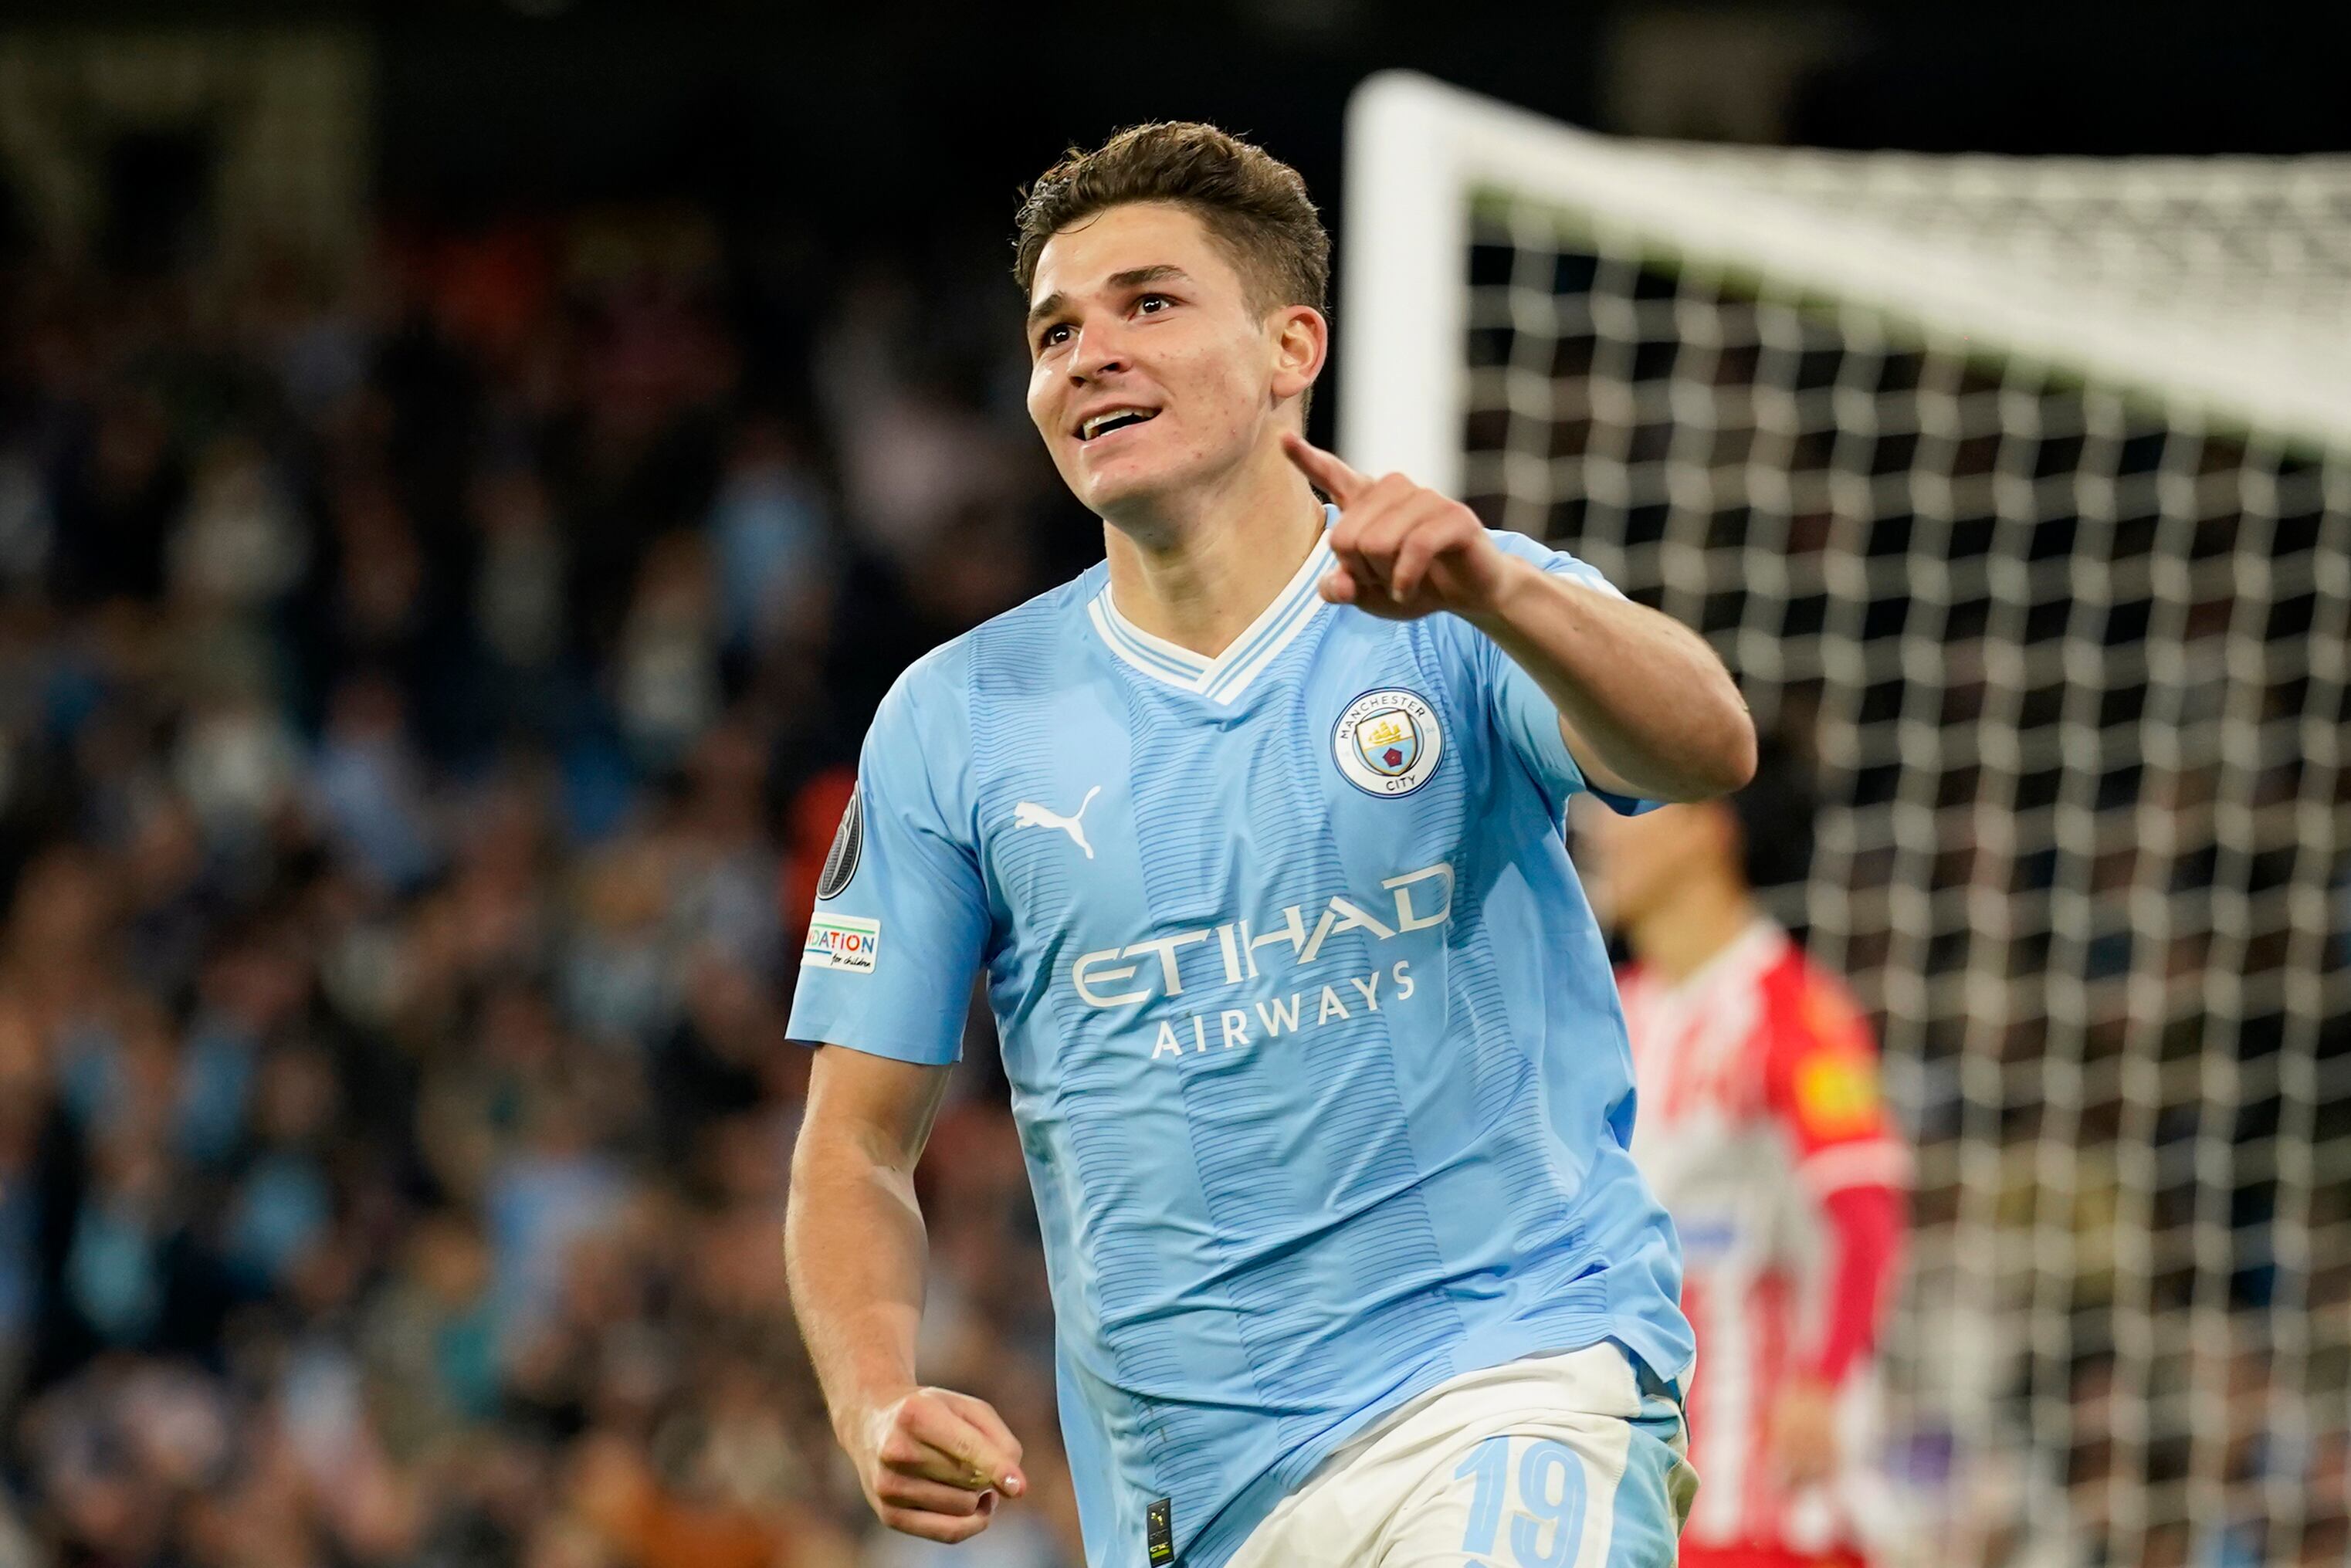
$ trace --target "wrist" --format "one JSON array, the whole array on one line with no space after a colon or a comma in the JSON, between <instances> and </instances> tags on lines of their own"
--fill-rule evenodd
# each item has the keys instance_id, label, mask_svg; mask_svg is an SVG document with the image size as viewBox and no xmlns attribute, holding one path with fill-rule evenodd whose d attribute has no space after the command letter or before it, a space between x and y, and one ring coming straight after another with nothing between
<instances>
[{"instance_id":1,"label":"wrist","mask_svg":"<svg viewBox=\"0 0 2351 1568\"><path fill-rule=\"evenodd\" d=\"M1547 575L1532 563L1496 550L1500 561L1492 586L1482 605L1461 612L1463 618L1489 638L1503 642L1517 624L1530 592L1541 592Z\"/></svg>"},{"instance_id":2,"label":"wrist","mask_svg":"<svg viewBox=\"0 0 2351 1568\"><path fill-rule=\"evenodd\" d=\"M881 1431L891 1411L919 1386L910 1379L877 1384L833 1405L831 1413L835 1438L851 1454L862 1454L879 1447Z\"/></svg>"}]
</instances>

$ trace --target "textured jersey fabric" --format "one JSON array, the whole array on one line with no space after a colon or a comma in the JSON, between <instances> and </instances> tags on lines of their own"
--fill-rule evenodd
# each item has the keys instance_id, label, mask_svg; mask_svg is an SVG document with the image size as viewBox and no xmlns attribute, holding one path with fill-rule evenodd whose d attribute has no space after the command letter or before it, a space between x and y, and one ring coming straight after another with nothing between
<instances>
[{"instance_id":1,"label":"textured jersey fabric","mask_svg":"<svg viewBox=\"0 0 2351 1568\"><path fill-rule=\"evenodd\" d=\"M1146 1509L1168 1498L1178 1562L1213 1568L1343 1438L1385 1410L1463 1372L1617 1338L1667 1381L1690 1360L1673 1231L1631 1164L1631 1063L1605 949L1561 841L1563 801L1584 785L1545 696L1490 641L1449 614L1395 623L1320 600L1329 546L1321 543L1262 616L1214 661L1147 635L1118 615L1102 566L925 656L890 691L867 737L847 852L816 906L790 1022L792 1037L929 1064L956 1059L971 977L984 971L1040 1219L1057 1317L1060 1406L1091 1565L1144 1562ZM1495 536L1510 552L1612 592L1590 568L1516 535Z\"/></svg>"}]
</instances>

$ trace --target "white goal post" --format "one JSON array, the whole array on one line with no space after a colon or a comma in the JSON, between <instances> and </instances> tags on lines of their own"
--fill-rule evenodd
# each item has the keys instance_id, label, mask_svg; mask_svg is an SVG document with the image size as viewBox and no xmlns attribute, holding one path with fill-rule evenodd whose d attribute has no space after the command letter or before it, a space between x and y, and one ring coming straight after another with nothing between
<instances>
[{"instance_id":1,"label":"white goal post","mask_svg":"<svg viewBox=\"0 0 2351 1568\"><path fill-rule=\"evenodd\" d=\"M1404 73L1372 78L1350 106L1339 311L1339 448L1359 468L1400 471L1468 500L1487 519L1568 547L1713 640L1760 716L1814 758L1822 795L1810 880L1771 896L1879 1021L1889 1092L1918 1151L1911 1261L1887 1350L1891 1473L1909 1500L1918 1563L2342 1563L2351 1552L2351 158L2046 160L1712 148L1604 139Z\"/></svg>"},{"instance_id":2,"label":"white goal post","mask_svg":"<svg viewBox=\"0 0 2351 1568\"><path fill-rule=\"evenodd\" d=\"M2039 159L1773 152L1634 141L1594 135L1406 71L1367 78L1348 107L1342 289L1341 443L1356 466L1403 470L1441 488L1458 477L1459 416L1468 410L1462 351L1470 198L1479 193L1557 209L1610 244L1879 311L1915 332L1974 340L1982 349L2196 405L2219 419L2333 444L2351 443L2351 158ZM2163 229L2167 214L2214 203L2252 227ZM2034 219L2011 231L1985 225L1986 207Z\"/></svg>"}]
</instances>

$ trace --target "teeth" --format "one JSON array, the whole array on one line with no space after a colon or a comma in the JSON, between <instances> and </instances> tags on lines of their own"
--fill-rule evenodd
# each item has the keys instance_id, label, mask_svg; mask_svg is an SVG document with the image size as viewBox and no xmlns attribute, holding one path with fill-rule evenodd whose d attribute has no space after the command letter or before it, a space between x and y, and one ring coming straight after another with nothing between
<instances>
[{"instance_id":1,"label":"teeth","mask_svg":"<svg viewBox=\"0 0 2351 1568\"><path fill-rule=\"evenodd\" d=\"M1092 440L1104 423L1114 420L1132 416L1147 420L1150 416L1150 412L1131 407L1108 411L1090 417L1081 427L1081 439Z\"/></svg>"}]
</instances>

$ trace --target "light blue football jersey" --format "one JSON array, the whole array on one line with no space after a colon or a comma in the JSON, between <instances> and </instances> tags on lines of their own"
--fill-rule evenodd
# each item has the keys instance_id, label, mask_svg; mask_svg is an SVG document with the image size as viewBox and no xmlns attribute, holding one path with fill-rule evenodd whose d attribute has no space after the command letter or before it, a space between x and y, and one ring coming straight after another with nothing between
<instances>
[{"instance_id":1,"label":"light blue football jersey","mask_svg":"<svg viewBox=\"0 0 2351 1568\"><path fill-rule=\"evenodd\" d=\"M821 885L791 1016L791 1036L925 1064L956 1059L972 977L984 969L1040 1216L1056 1312L1060 1409L1092 1568L1145 1563L1147 1510L1168 1499L1177 1563L1215 1568L1331 1450L1374 1417L1457 1374L1615 1338L1667 1381L1690 1364L1674 1231L1628 1158L1635 1100L1628 1047L1604 944L1562 846L1564 800L1584 786L1546 695L1497 645L1453 615L1392 622L1320 599L1327 541L1222 656L1210 660L1139 631L1115 611L1102 566L925 655L889 692L864 743L858 795ZM1592 568L1514 534L1494 536L1510 552L1613 593Z\"/></svg>"}]
</instances>

